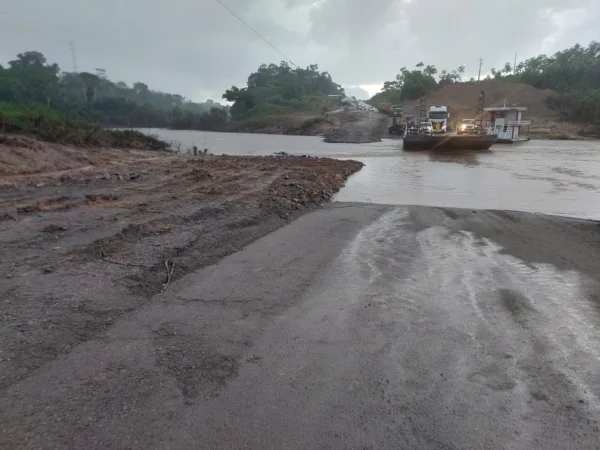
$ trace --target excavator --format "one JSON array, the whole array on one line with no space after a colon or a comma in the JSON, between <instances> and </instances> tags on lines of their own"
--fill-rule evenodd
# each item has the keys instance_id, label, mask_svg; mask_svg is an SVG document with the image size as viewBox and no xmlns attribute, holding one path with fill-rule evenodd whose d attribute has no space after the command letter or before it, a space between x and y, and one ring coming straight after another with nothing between
<instances>
[{"instance_id":1,"label":"excavator","mask_svg":"<svg viewBox=\"0 0 600 450\"><path fill-rule=\"evenodd\" d=\"M400 105L392 105L392 123L388 130L390 135L391 134L404 135L406 127L406 122L403 118L403 107Z\"/></svg>"}]
</instances>

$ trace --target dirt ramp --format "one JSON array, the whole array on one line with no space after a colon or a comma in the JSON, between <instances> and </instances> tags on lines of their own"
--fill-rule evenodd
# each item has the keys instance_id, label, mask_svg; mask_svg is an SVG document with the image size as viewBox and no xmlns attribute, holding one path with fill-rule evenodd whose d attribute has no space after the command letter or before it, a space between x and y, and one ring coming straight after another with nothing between
<instances>
[{"instance_id":1,"label":"dirt ramp","mask_svg":"<svg viewBox=\"0 0 600 450\"><path fill-rule=\"evenodd\" d=\"M143 305L174 282L195 270L215 263L329 199L343 186L346 179L364 165L359 162L334 159L284 156L252 157L203 155L199 157L178 154L110 149L76 148L44 143L25 138L14 138L0 149L0 167L3 173L13 175L0 177L0 274L4 321L0 333L0 391L30 376L42 366L71 351L74 347L103 333L122 316ZM171 346L173 354L157 353L159 363L168 373L176 360L199 357L195 350L180 347L179 338L166 335L159 338L160 346ZM199 383L205 379L184 371L177 377L188 396L200 395ZM206 360L218 373L230 363L217 358ZM220 380L211 370L207 376Z\"/></svg>"}]
</instances>

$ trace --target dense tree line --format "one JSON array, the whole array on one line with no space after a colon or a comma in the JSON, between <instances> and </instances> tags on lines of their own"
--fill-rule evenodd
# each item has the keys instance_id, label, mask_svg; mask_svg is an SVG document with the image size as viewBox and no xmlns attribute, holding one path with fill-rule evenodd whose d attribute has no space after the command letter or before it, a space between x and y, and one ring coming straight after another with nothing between
<instances>
[{"instance_id":1,"label":"dense tree line","mask_svg":"<svg viewBox=\"0 0 600 450\"><path fill-rule=\"evenodd\" d=\"M0 102L24 105L30 104L34 106L42 105L70 116L110 126L133 127L164 127L215 130L222 130L228 118L228 108L209 100L205 103L194 103L177 94L172 94L151 90L145 83L137 82L130 86L123 82L115 82L108 79L104 69L96 69L94 73L84 72L78 73L62 72L57 64L49 64L42 52L28 51L17 55L16 59L9 61L6 68L0 67Z\"/></svg>"},{"instance_id":2,"label":"dense tree line","mask_svg":"<svg viewBox=\"0 0 600 450\"><path fill-rule=\"evenodd\" d=\"M444 85L449 84L465 82L475 82L474 78L467 81L463 80L463 76L465 71L465 66L460 66L452 71L444 70L439 71L434 65L426 65L420 61L412 71L403 66L400 70L395 79L384 83L382 91L370 99L369 103L376 105L387 103L391 104L400 103L406 100L416 100L425 93L439 88Z\"/></svg>"},{"instance_id":3,"label":"dense tree line","mask_svg":"<svg viewBox=\"0 0 600 450\"><path fill-rule=\"evenodd\" d=\"M383 93L395 101L398 102L417 99L424 93L438 88L446 84L461 82L465 67L461 66L456 69L451 71L443 70L438 73L438 69L432 65L426 65L422 62L419 62L414 70L409 70L405 67L402 67L394 80L385 82L383 88Z\"/></svg>"},{"instance_id":4,"label":"dense tree line","mask_svg":"<svg viewBox=\"0 0 600 450\"><path fill-rule=\"evenodd\" d=\"M267 114L274 111L284 111L288 109L298 110L315 108L318 103L310 100L316 97L322 98L327 95L340 94L344 92L340 85L336 84L329 73L319 71L318 65L310 65L306 69L290 67L285 61L278 64L261 65L256 72L252 73L248 78L246 87L240 88L234 86L223 93L223 98L233 103L230 110L231 117L235 120L242 120L258 113Z\"/></svg>"},{"instance_id":5,"label":"dense tree line","mask_svg":"<svg viewBox=\"0 0 600 450\"><path fill-rule=\"evenodd\" d=\"M586 122L600 122L600 42L593 41L587 47L583 47L579 44L549 56L543 54L525 61L517 65L514 76L519 80L539 88L553 89L561 95L549 98L549 105L573 119Z\"/></svg>"},{"instance_id":6,"label":"dense tree line","mask_svg":"<svg viewBox=\"0 0 600 450\"><path fill-rule=\"evenodd\" d=\"M586 48L579 44L550 56L544 54L522 61L514 67L509 61L500 69L492 68L486 79L495 79L526 83L541 89L551 89L559 94L548 98L548 105L574 120L586 122L600 122L600 42L591 42ZM461 66L451 71L442 70L440 73L435 66L425 64L421 62L412 71L403 66L394 80L385 82L382 92L371 98L371 104L394 103L417 99L426 92L437 89L445 84L460 83L476 83L475 78L463 79L465 68Z\"/></svg>"},{"instance_id":7,"label":"dense tree line","mask_svg":"<svg viewBox=\"0 0 600 450\"><path fill-rule=\"evenodd\" d=\"M130 127L161 127L178 129L221 130L227 129L229 120L241 120L262 115L273 115L298 110L315 111L323 109L329 100L328 94L343 94L343 89L333 81L329 73L320 71L317 65L311 65L306 68L292 68L286 63L261 65L256 72L249 74L246 87L240 88L234 86L223 94L223 98L234 104L230 107L209 100L205 103L190 102L180 95L151 90L145 83L137 82L130 86L123 82L110 81L104 69L97 68L94 73L86 72L62 72L57 64L50 64L41 52L30 51L19 54L4 67L0 66L0 102L23 106L31 105L38 115L40 105L71 117L109 126Z\"/></svg>"}]
</instances>

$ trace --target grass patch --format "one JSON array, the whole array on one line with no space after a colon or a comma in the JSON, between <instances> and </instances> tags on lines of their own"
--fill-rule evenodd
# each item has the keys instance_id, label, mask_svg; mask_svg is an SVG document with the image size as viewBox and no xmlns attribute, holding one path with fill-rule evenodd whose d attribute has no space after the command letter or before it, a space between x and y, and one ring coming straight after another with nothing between
<instances>
[{"instance_id":1,"label":"grass patch","mask_svg":"<svg viewBox=\"0 0 600 450\"><path fill-rule=\"evenodd\" d=\"M158 151L170 151L170 145L154 137L132 130L108 130L98 125L65 115L50 108L34 105L29 105L0 102L0 131L7 133L17 133L37 138L45 141L71 145L144 149Z\"/></svg>"}]
</instances>

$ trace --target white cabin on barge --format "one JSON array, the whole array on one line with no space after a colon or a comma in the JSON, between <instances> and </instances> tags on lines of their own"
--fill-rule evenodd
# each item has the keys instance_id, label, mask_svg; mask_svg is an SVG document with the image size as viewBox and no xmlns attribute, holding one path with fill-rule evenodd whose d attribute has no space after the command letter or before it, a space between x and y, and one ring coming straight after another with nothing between
<instances>
[{"instance_id":1,"label":"white cabin on barge","mask_svg":"<svg viewBox=\"0 0 600 450\"><path fill-rule=\"evenodd\" d=\"M531 120L522 120L522 115L528 107L515 105L509 106L504 102L503 106L495 107L488 107L483 109L491 115L487 128L487 133L497 135L498 139L498 143L510 143L528 141L530 137L527 135L526 137L521 135L521 127L529 127Z\"/></svg>"}]
</instances>

